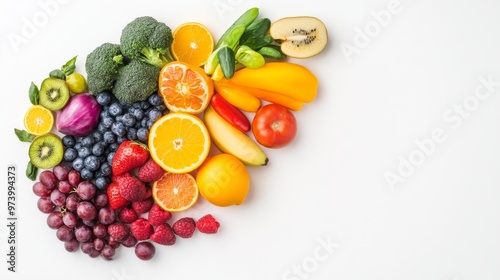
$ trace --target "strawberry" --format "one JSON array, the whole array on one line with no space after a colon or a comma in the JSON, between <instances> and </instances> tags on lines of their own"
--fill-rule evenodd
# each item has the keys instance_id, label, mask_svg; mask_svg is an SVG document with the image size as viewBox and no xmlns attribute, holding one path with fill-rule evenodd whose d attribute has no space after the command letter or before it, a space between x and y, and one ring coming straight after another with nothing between
<instances>
[{"instance_id":1,"label":"strawberry","mask_svg":"<svg viewBox=\"0 0 500 280\"><path fill-rule=\"evenodd\" d=\"M168 211L166 211L159 206L159 205L155 203L151 208L149 211L148 216L148 220L150 221L151 225L156 226L166 223L172 216L172 214Z\"/></svg>"},{"instance_id":2,"label":"strawberry","mask_svg":"<svg viewBox=\"0 0 500 280\"><path fill-rule=\"evenodd\" d=\"M129 204L130 202L123 197L120 193L120 187L117 182L113 182L108 185L106 192L108 197L108 202L112 209L115 210L119 209Z\"/></svg>"},{"instance_id":3,"label":"strawberry","mask_svg":"<svg viewBox=\"0 0 500 280\"><path fill-rule=\"evenodd\" d=\"M145 164L149 158L149 152L147 146L141 143L129 140L126 140L120 144L113 157L112 164L111 163L113 175L119 175L141 166Z\"/></svg>"},{"instance_id":4,"label":"strawberry","mask_svg":"<svg viewBox=\"0 0 500 280\"><path fill-rule=\"evenodd\" d=\"M196 224L193 218L189 217L185 217L176 221L172 226L174 233L183 238L191 238L194 233L196 226Z\"/></svg>"},{"instance_id":5,"label":"strawberry","mask_svg":"<svg viewBox=\"0 0 500 280\"><path fill-rule=\"evenodd\" d=\"M199 219L196 223L196 226L200 232L208 234L212 234L217 233L219 226L220 228L220 224L211 214L207 214Z\"/></svg>"},{"instance_id":6,"label":"strawberry","mask_svg":"<svg viewBox=\"0 0 500 280\"><path fill-rule=\"evenodd\" d=\"M128 171L122 174L117 176L113 176L113 180L119 184L120 190L120 194L126 199L130 202L143 200L147 193L146 187L144 183L138 179L132 176Z\"/></svg>"},{"instance_id":7,"label":"strawberry","mask_svg":"<svg viewBox=\"0 0 500 280\"><path fill-rule=\"evenodd\" d=\"M140 167L138 171L137 176L141 181L146 182L154 182L160 179L165 172L151 157L144 165Z\"/></svg>"},{"instance_id":8,"label":"strawberry","mask_svg":"<svg viewBox=\"0 0 500 280\"><path fill-rule=\"evenodd\" d=\"M152 197L149 197L141 201L138 201L132 202L132 207L137 214L139 215L145 213L146 213L151 209L153 204L154 204L154 201Z\"/></svg>"},{"instance_id":9,"label":"strawberry","mask_svg":"<svg viewBox=\"0 0 500 280\"><path fill-rule=\"evenodd\" d=\"M154 228L154 232L150 237L151 240L159 244L166 245L174 245L176 241L176 237L172 229L169 224L160 224Z\"/></svg>"},{"instance_id":10,"label":"strawberry","mask_svg":"<svg viewBox=\"0 0 500 280\"><path fill-rule=\"evenodd\" d=\"M130 225L130 230L132 235L138 240L146 240L150 238L154 231L153 227L146 218L139 218Z\"/></svg>"},{"instance_id":11,"label":"strawberry","mask_svg":"<svg viewBox=\"0 0 500 280\"><path fill-rule=\"evenodd\" d=\"M119 217L121 222L128 224L132 223L133 222L139 218L137 213L131 208L129 207L124 207L119 213Z\"/></svg>"}]
</instances>

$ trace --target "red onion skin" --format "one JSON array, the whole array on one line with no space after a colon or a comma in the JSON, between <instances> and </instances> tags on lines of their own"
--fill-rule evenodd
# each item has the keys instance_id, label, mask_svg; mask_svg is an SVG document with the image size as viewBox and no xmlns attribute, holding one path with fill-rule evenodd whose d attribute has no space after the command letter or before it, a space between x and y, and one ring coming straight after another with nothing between
<instances>
[{"instance_id":1,"label":"red onion skin","mask_svg":"<svg viewBox=\"0 0 500 280\"><path fill-rule=\"evenodd\" d=\"M72 96L64 108L59 111L56 118L56 128L61 133L78 137L82 137L91 133L96 127L98 123L101 110L101 106L97 102L94 96L89 93L80 93Z\"/></svg>"}]
</instances>

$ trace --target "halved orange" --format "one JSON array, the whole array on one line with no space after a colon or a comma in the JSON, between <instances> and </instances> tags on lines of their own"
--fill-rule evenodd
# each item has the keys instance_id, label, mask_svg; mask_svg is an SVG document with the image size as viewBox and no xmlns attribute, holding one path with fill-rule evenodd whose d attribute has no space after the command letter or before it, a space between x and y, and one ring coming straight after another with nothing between
<instances>
[{"instance_id":1,"label":"halved orange","mask_svg":"<svg viewBox=\"0 0 500 280\"><path fill-rule=\"evenodd\" d=\"M199 192L194 177L188 173L175 174L166 172L158 181L153 183L152 190L152 196L156 203L166 211L175 212L183 211L188 209L197 201Z\"/></svg>"},{"instance_id":2,"label":"halved orange","mask_svg":"<svg viewBox=\"0 0 500 280\"><path fill-rule=\"evenodd\" d=\"M179 113L170 113L163 116L154 123L150 130L148 142L151 158L165 170L172 173L186 173L194 170L201 165L208 155L211 143L209 132L202 120L195 116L190 114L177 112Z\"/></svg>"},{"instance_id":3,"label":"halved orange","mask_svg":"<svg viewBox=\"0 0 500 280\"><path fill-rule=\"evenodd\" d=\"M187 22L177 27L173 33L173 41L170 48L174 57L178 61L184 62L196 66L200 66L204 65L209 56L213 52L214 44L214 40L212 35L208 29L203 25L197 22Z\"/></svg>"},{"instance_id":4,"label":"halved orange","mask_svg":"<svg viewBox=\"0 0 500 280\"><path fill-rule=\"evenodd\" d=\"M29 108L24 117L24 126L28 132L34 135L40 135L45 134L51 131L54 124L54 117L52 112L44 107L40 105L34 105Z\"/></svg>"},{"instance_id":5,"label":"halved orange","mask_svg":"<svg viewBox=\"0 0 500 280\"><path fill-rule=\"evenodd\" d=\"M175 112L184 112L194 114L201 113L208 105L212 96L214 89L213 81L208 76L203 69L197 66L193 66L182 62L175 61L167 64L161 70L159 78L159 92L162 96L165 104L170 111Z\"/></svg>"}]
</instances>

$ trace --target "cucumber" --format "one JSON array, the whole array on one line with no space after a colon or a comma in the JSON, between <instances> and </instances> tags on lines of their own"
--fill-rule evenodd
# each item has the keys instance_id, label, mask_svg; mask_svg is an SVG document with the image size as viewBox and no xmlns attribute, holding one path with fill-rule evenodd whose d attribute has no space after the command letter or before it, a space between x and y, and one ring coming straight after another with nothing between
<instances>
[{"instance_id":1,"label":"cucumber","mask_svg":"<svg viewBox=\"0 0 500 280\"><path fill-rule=\"evenodd\" d=\"M258 17L259 13L259 9L255 7L249 9L238 18L221 37L218 41L214 49L218 49L221 45L221 44L225 43L228 38L229 36L230 38L230 30L234 27L239 25L243 25L247 27Z\"/></svg>"},{"instance_id":2,"label":"cucumber","mask_svg":"<svg viewBox=\"0 0 500 280\"><path fill-rule=\"evenodd\" d=\"M222 48L218 51L217 55L222 72L223 73L225 78L228 79L232 78L234 74L235 68L235 53L232 48L231 48L227 46Z\"/></svg>"}]
</instances>

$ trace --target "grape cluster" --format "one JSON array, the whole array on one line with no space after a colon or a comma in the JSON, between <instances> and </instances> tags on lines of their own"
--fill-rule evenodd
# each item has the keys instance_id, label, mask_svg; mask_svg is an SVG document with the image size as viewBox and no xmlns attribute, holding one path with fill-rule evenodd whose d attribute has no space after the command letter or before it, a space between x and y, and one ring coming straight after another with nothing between
<instances>
[{"instance_id":1,"label":"grape cluster","mask_svg":"<svg viewBox=\"0 0 500 280\"><path fill-rule=\"evenodd\" d=\"M116 150L121 143L126 140L133 140L147 144L149 132L149 130L155 121L168 112L161 96L155 93L150 96L147 100L133 103L129 103L118 101L110 92L103 92L96 95L96 99L102 108L100 115L99 122L95 131L84 137L76 137L67 135L62 138L64 149L64 162L71 164L72 168L80 173L83 180L92 181L98 189L105 189L110 182L111 170L111 162Z\"/></svg>"},{"instance_id":2,"label":"grape cluster","mask_svg":"<svg viewBox=\"0 0 500 280\"><path fill-rule=\"evenodd\" d=\"M129 243L119 242L109 237L107 229L109 225L118 220L116 213L108 204L108 197L106 193L100 190L90 181L82 180L79 172L66 165L60 164L49 170L42 171L39 176L39 181L34 183L33 191L39 198L37 204L39 210L47 215L47 225L56 231L57 238L64 243L65 249L70 252L76 252L79 248L93 258L100 256L107 260L113 259L117 247L121 244L129 246L135 246L137 240L129 240Z\"/></svg>"}]
</instances>

